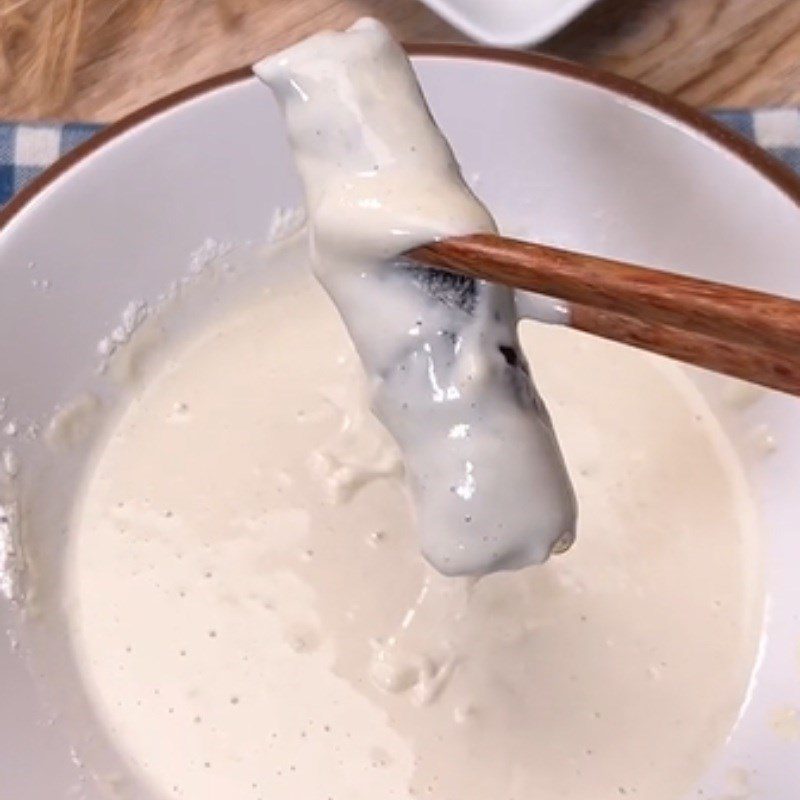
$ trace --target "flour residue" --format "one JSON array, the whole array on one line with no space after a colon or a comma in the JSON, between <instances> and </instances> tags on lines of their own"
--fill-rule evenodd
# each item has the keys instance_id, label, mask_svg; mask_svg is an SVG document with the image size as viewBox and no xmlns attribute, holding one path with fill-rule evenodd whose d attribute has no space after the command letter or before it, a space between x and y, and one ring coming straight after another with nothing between
<instances>
[{"instance_id":1,"label":"flour residue","mask_svg":"<svg viewBox=\"0 0 800 800\"><path fill-rule=\"evenodd\" d=\"M0 592L7 600L17 600L20 596L22 569L22 557L19 530L19 510L18 503L12 500L4 500L0 496Z\"/></svg>"}]
</instances>

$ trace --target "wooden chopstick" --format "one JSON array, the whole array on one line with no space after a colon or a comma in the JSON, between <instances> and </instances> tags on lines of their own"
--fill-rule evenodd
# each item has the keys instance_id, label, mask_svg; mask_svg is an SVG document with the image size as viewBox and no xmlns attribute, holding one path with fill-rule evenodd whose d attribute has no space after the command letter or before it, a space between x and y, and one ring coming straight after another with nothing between
<instances>
[{"instance_id":1,"label":"wooden chopstick","mask_svg":"<svg viewBox=\"0 0 800 800\"><path fill-rule=\"evenodd\" d=\"M800 395L800 301L733 286L532 243L486 234L481 234L438 241L412 250L409 257L431 266L555 297L571 303L570 325L578 329L795 395Z\"/></svg>"},{"instance_id":2,"label":"wooden chopstick","mask_svg":"<svg viewBox=\"0 0 800 800\"><path fill-rule=\"evenodd\" d=\"M614 340L691 364L794 395L800 395L800 362L780 352L723 341L681 329L579 305L572 305L570 327L608 339Z\"/></svg>"}]
</instances>

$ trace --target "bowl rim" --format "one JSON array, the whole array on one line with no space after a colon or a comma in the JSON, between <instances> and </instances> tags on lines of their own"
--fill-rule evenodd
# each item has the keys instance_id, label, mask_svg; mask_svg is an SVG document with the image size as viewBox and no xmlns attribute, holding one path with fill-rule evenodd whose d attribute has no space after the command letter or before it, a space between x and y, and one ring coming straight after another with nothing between
<instances>
[{"instance_id":1,"label":"bowl rim","mask_svg":"<svg viewBox=\"0 0 800 800\"><path fill-rule=\"evenodd\" d=\"M559 31L594 4L598 0L572 0L544 15L537 13L535 17L514 33L507 34L494 32L488 25L483 25L466 11L453 4L453 0L423 0L423 2L449 23L463 32L486 45L509 48L530 46L543 40Z\"/></svg>"},{"instance_id":2,"label":"bowl rim","mask_svg":"<svg viewBox=\"0 0 800 800\"><path fill-rule=\"evenodd\" d=\"M800 177L787 166L752 141L717 122L709 116L677 99L635 81L598 68L542 54L476 45L448 43L414 43L403 45L411 57L471 60L502 64L558 75L625 97L672 118L718 145L750 166L797 205L800 206ZM18 192L0 210L0 234L23 209L58 178L120 136L162 114L214 91L254 78L251 67L246 65L207 78L166 95L137 109L105 127L53 163Z\"/></svg>"}]
</instances>

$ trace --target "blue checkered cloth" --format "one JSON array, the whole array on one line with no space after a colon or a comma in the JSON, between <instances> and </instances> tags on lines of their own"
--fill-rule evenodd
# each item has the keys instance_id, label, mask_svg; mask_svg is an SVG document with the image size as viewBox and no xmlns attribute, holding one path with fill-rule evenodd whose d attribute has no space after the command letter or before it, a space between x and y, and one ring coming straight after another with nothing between
<instances>
[{"instance_id":1,"label":"blue checkered cloth","mask_svg":"<svg viewBox=\"0 0 800 800\"><path fill-rule=\"evenodd\" d=\"M80 123L58 124L26 124L0 123L0 206L29 181L60 157L96 132L101 126ZM767 108L754 110L719 110L711 112L713 117L742 135L754 141L800 173L800 109L784 108Z\"/></svg>"},{"instance_id":2,"label":"blue checkered cloth","mask_svg":"<svg viewBox=\"0 0 800 800\"><path fill-rule=\"evenodd\" d=\"M93 135L101 126L77 123L61 124L26 124L0 123L0 206L4 203L27 183L60 157Z\"/></svg>"}]
</instances>

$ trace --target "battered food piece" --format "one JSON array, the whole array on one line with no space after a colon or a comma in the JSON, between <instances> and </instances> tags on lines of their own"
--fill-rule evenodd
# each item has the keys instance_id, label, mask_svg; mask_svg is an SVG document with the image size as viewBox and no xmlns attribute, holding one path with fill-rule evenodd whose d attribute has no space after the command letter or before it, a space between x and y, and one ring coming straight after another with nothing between
<instances>
[{"instance_id":1,"label":"battered food piece","mask_svg":"<svg viewBox=\"0 0 800 800\"><path fill-rule=\"evenodd\" d=\"M272 88L282 105L297 163L304 182L310 219L312 269L339 308L371 382L372 408L400 446L414 502L423 555L441 572L448 575L482 574L544 562L555 548L566 549L574 539L577 504L549 416L532 382L528 363L519 346L514 292L506 288L398 262L400 254L421 243L453 235L497 230L489 213L467 188L448 144L433 122L407 57L380 22L364 18L346 32L323 32L255 65L255 73Z\"/></svg>"}]
</instances>

